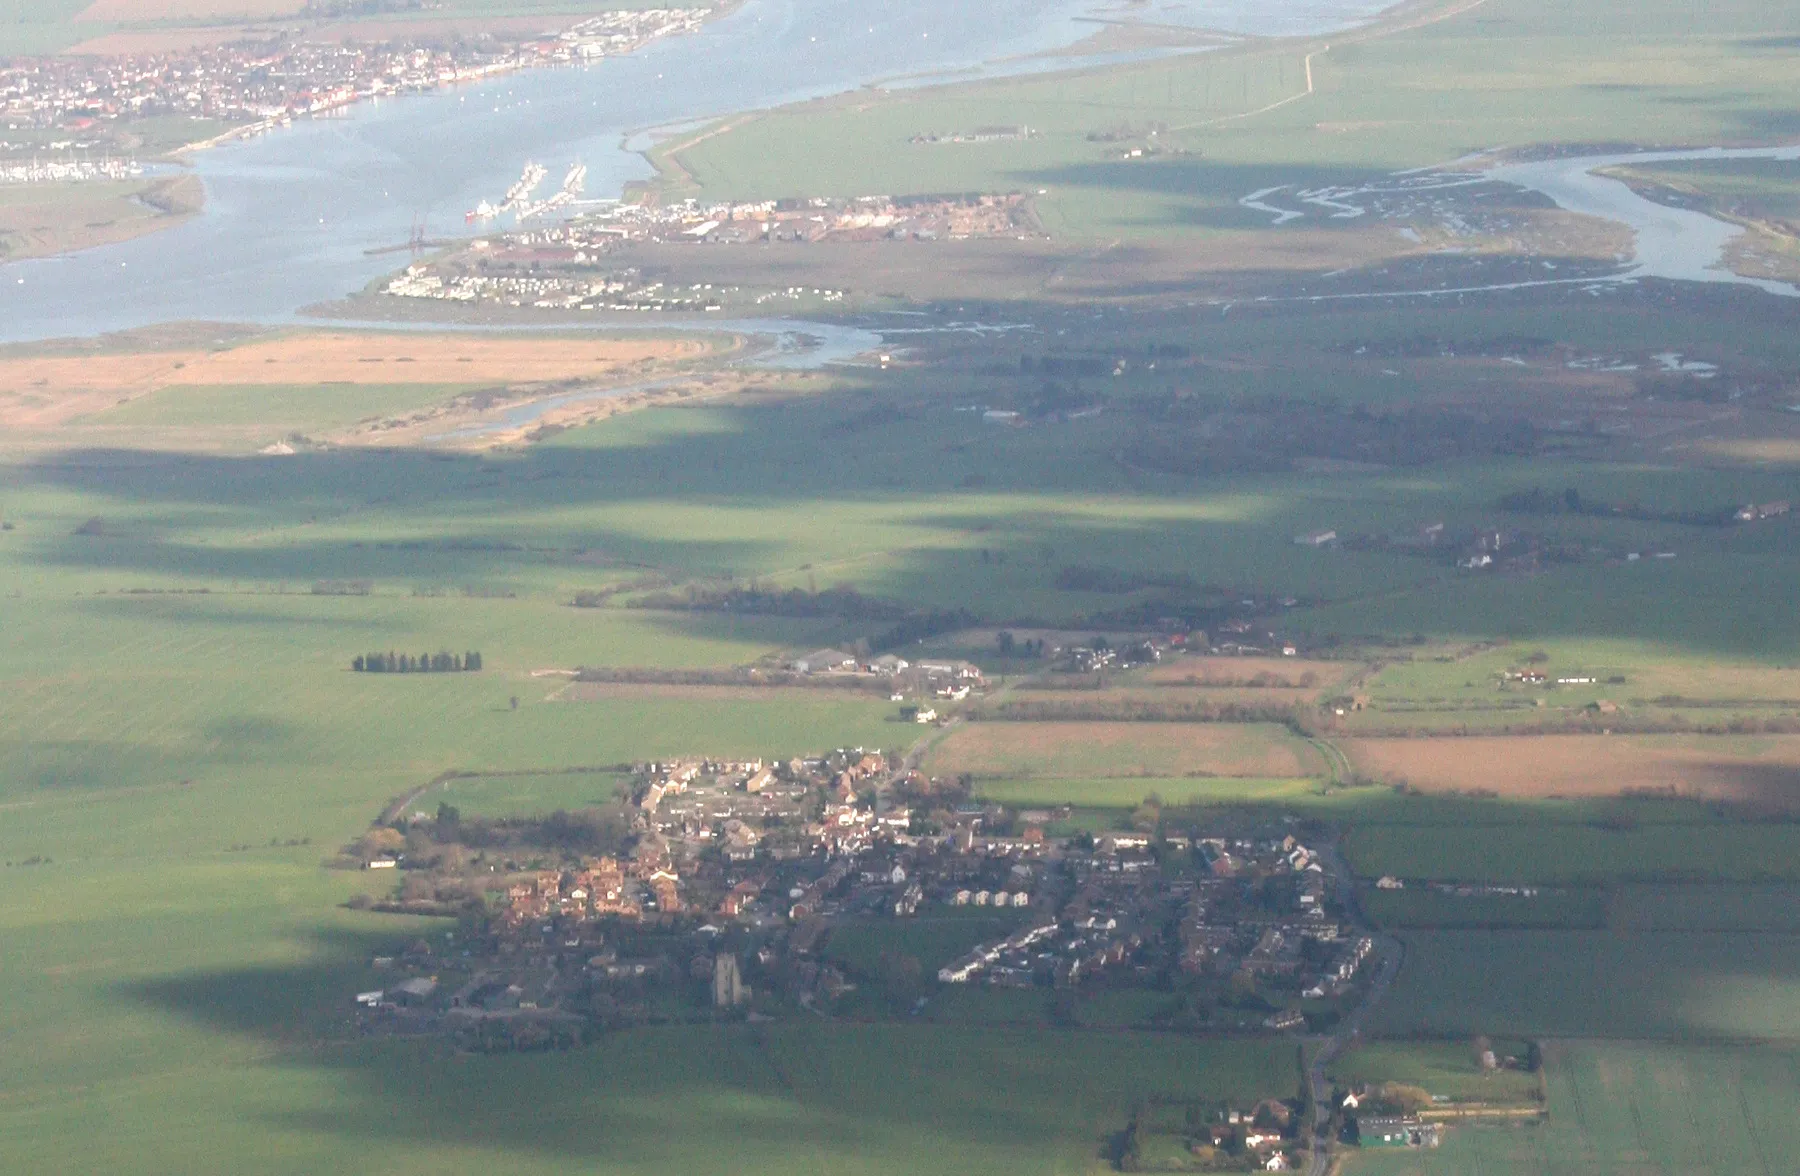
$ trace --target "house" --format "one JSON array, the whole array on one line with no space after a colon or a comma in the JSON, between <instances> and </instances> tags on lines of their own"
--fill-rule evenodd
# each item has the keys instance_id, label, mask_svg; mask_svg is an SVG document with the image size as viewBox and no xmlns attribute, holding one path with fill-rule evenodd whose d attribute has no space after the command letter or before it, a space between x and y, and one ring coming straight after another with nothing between
<instances>
[{"instance_id":1,"label":"house","mask_svg":"<svg viewBox=\"0 0 1800 1176\"><path fill-rule=\"evenodd\" d=\"M1404 889L1404 882L1400 879L1391 875L1385 875L1376 880L1376 888L1380 890L1399 890Z\"/></svg>"},{"instance_id":2,"label":"house","mask_svg":"<svg viewBox=\"0 0 1800 1176\"><path fill-rule=\"evenodd\" d=\"M858 663L854 655L833 649L819 649L794 661L791 667L797 672L803 674L854 671Z\"/></svg>"},{"instance_id":3,"label":"house","mask_svg":"<svg viewBox=\"0 0 1800 1176\"><path fill-rule=\"evenodd\" d=\"M1264 1022L1265 1027L1278 1032L1284 1032L1304 1027L1306 1023L1305 1016L1297 1010L1287 1010L1266 1018Z\"/></svg>"},{"instance_id":4,"label":"house","mask_svg":"<svg viewBox=\"0 0 1800 1176\"><path fill-rule=\"evenodd\" d=\"M1298 545L1316 547L1323 547L1339 539L1336 530L1327 529L1309 532L1295 537L1293 542Z\"/></svg>"},{"instance_id":5,"label":"house","mask_svg":"<svg viewBox=\"0 0 1800 1176\"><path fill-rule=\"evenodd\" d=\"M1267 1171L1285 1171L1290 1169L1290 1163L1285 1152L1277 1150L1270 1153L1263 1161L1262 1168Z\"/></svg>"},{"instance_id":6,"label":"house","mask_svg":"<svg viewBox=\"0 0 1800 1176\"><path fill-rule=\"evenodd\" d=\"M1359 1141L1363 1147L1436 1147L1439 1143L1439 1127L1435 1124L1426 1124L1412 1116L1379 1116L1360 1119L1358 1123Z\"/></svg>"},{"instance_id":7,"label":"house","mask_svg":"<svg viewBox=\"0 0 1800 1176\"><path fill-rule=\"evenodd\" d=\"M415 977L398 984L392 991L398 1002L404 1004L422 1003L430 998L438 989L438 981L436 977Z\"/></svg>"},{"instance_id":8,"label":"house","mask_svg":"<svg viewBox=\"0 0 1800 1176\"><path fill-rule=\"evenodd\" d=\"M937 720L937 712L931 708L925 708L918 711L915 717L915 721L920 724L930 724Z\"/></svg>"}]
</instances>

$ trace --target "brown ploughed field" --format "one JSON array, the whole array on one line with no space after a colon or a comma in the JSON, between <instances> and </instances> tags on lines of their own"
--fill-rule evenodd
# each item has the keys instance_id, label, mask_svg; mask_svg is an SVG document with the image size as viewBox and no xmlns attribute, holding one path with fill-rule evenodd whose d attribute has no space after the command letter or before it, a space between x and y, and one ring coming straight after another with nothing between
<instances>
[{"instance_id":1,"label":"brown ploughed field","mask_svg":"<svg viewBox=\"0 0 1800 1176\"><path fill-rule=\"evenodd\" d=\"M1800 736L1631 736L1573 735L1344 740L1341 745L1358 770L1387 782L1404 783L1427 792L1478 791L1519 798L1617 795L1633 792L1674 793L1701 798L1768 803L1800 799Z\"/></svg>"}]
</instances>

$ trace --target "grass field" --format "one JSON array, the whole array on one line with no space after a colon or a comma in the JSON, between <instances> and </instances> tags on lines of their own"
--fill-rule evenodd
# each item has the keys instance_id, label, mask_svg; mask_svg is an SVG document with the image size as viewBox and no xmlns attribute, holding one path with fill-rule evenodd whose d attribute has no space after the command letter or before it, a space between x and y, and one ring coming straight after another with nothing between
<instances>
[{"instance_id":1,"label":"grass field","mask_svg":"<svg viewBox=\"0 0 1800 1176\"><path fill-rule=\"evenodd\" d=\"M6 350L0 365L0 879L0 1168L43 1171L546 1172L1092 1173L1135 1099L1153 1094L1245 1099L1295 1090L1293 1043L1128 1032L1166 1013L1172 993L1104 993L1074 1008L1083 1032L1048 1031L1052 994L958 986L900 1025L816 1022L644 1030L565 1055L482 1057L356 1038L345 995L379 983L368 959L443 926L342 909L369 879L320 866L390 801L451 770L479 773L421 797L483 816L603 801L617 779L570 769L675 755L784 756L857 745L901 751L922 735L887 703L840 691L608 691L552 702L575 665L717 667L878 637L888 621L568 607L584 588L730 582L819 591L842 585L916 609L969 609L978 624L1116 631L1158 621L1165 605L1263 598L1285 634L1393 656L1346 727L1496 710L1492 674L1541 645L1552 668L1624 676L1594 695L1659 713L1800 703L1795 525L1704 528L1596 517L1509 518L1496 501L1533 485L1676 510L1794 497L1793 466L1728 460L1707 446L1725 429L1776 434L1800 354L1785 308L1638 290L1632 299L1098 313L1094 306L1030 307L1035 332L911 336L899 364L794 376L741 401L646 410L487 455L324 448L268 458L224 451L248 432L323 429L428 406L455 388L612 377L721 357L696 341L327 333ZM1372 744L1415 783L1505 792L1493 798L1325 786L1319 753L1276 726L979 723L952 730L926 767L977 774L977 795L1019 805L1078 804L1083 828L1118 823L1145 795L1341 821L1358 875L1593 886L1570 902L1372 896L1408 946L1402 974L1369 1029L1410 1038L1349 1055L1454 1086L1468 1076L1410 1034L1595 1035L1612 1041L1551 1043L1551 1122L1531 1130L1460 1129L1431 1157L1358 1157L1371 1171L1779 1171L1799 1149L1793 1053L1749 1039L1800 1039L1800 827L1690 800L1581 795L1668 783L1784 800L1800 767L1786 738L1552 740ZM1237 199L1265 183L1326 186L1499 143L1762 140L1794 134L1793 12L1744 0L1707 7L1493 0L1447 21L1314 54L1315 93L1247 120L1232 115L1303 92L1305 46L1264 46L1071 78L882 94L767 116L680 154L709 194L1046 188L1039 210L1058 241L1122 243L1093 253L1165 295L1139 246L1167 243L1192 266L1261 264L1236 238L1259 228ZM1617 420L1609 448L1404 465L1281 463L1237 473L1170 473L1120 460L1140 439L1277 404L1289 420L1315 410L1402 414L1441 395L1458 411ZM1437 518L1454 528L1535 528L1583 550L1680 549L1668 564L1591 559L1520 578L1461 576L1446 559L1293 544L1309 528L1380 534ZM1564 361L1665 350L1722 360L1753 394L1718 407L1652 404L1623 376L1571 373ZM1064 354L1131 361L1070 383L1101 415L997 429L958 407L1032 404L1046 381L1020 358ZM996 929L979 918L840 929L826 950L858 970L897 950L929 964ZM369 648L482 650L484 673L410 677L352 675L349 658ZM74 36L76 5L0 0L0 47ZM1389 248L1346 224L1276 242L1279 267ZM905 140L1012 120L1043 128L1041 138L951 151ZM1154 122L1183 153L1127 162L1088 134ZM1185 658L1128 691L1257 698L1304 692L1184 683ZM1119 592L1063 587L1075 565L1118 572ZM1354 664L1280 660L1269 673L1317 672L1322 692ZM1549 341L1524 368L1493 358L1501 339ZM1020 270L995 251L991 290L1016 301ZM1423 929L1470 910L1508 930ZM955 321L1009 321L972 301ZM1504 637L1504 650L1425 659Z\"/></svg>"},{"instance_id":2,"label":"grass field","mask_svg":"<svg viewBox=\"0 0 1800 1176\"><path fill-rule=\"evenodd\" d=\"M1417 931L1404 934L1408 954L1392 993L1375 1015L1373 1031L1386 1034L1581 1036L1691 1040L1800 1039L1800 937L1782 934L1583 931Z\"/></svg>"},{"instance_id":3,"label":"grass field","mask_svg":"<svg viewBox=\"0 0 1800 1176\"><path fill-rule=\"evenodd\" d=\"M1281 728L1270 725L1074 722L990 722L969 724L954 731L933 747L926 761L927 770L940 774L969 774L985 778L1083 778L1214 776L1229 777L1294 778L1317 766L1312 752Z\"/></svg>"},{"instance_id":4,"label":"grass field","mask_svg":"<svg viewBox=\"0 0 1800 1176\"><path fill-rule=\"evenodd\" d=\"M1643 1172L1718 1173L1733 1176L1760 1176L1781 1170L1800 1144L1795 1052L1789 1047L1714 1047L1559 1040L1545 1048L1551 1117L1526 1127L1453 1127L1441 1148L1429 1152L1362 1151L1345 1165L1350 1176L1479 1176L1484 1173L1534 1172L1552 1176L1634 1176Z\"/></svg>"},{"instance_id":5,"label":"grass field","mask_svg":"<svg viewBox=\"0 0 1800 1176\"><path fill-rule=\"evenodd\" d=\"M1014 80L961 88L911 91L779 111L667 149L675 164L710 197L735 198L891 192L1048 190L1037 206L1051 233L1084 240L1121 234L1130 239L1213 237L1267 223L1236 203L1245 193L1280 184L1353 184L1390 170L1447 162L1479 147L1531 139L1589 142L1711 143L1780 135L1793 128L1774 112L1792 107L1796 85L1781 47L1799 28L1792 13L1743 0L1709 8L1703 21L1678 0L1611 9L1543 0L1491 0L1487 4L1434 6L1459 15L1374 37L1341 34L1325 52L1322 41L1263 45L1063 78ZM994 124L1031 126L1039 136L967 149L916 144L912 137ZM1090 137L1129 126L1165 153L1132 160ZM1353 224L1321 235L1367 232ZM1152 141L1144 137L1151 126L1167 128Z\"/></svg>"},{"instance_id":6,"label":"grass field","mask_svg":"<svg viewBox=\"0 0 1800 1176\"><path fill-rule=\"evenodd\" d=\"M912 956L918 960L926 976L934 975L937 969L981 942L1002 939L1015 929L1021 919L959 913L951 915L934 915L902 921L859 922L842 926L833 931L825 955L867 978L880 976L884 956Z\"/></svg>"},{"instance_id":7,"label":"grass field","mask_svg":"<svg viewBox=\"0 0 1800 1176\"><path fill-rule=\"evenodd\" d=\"M1538 1084L1536 1075L1526 1070L1513 1069L1483 1070L1479 1065L1474 1040L1455 1041L1418 1041L1362 1042L1332 1062L1329 1071L1332 1081L1349 1086L1390 1082L1422 1087L1434 1096L1442 1096L1453 1101L1498 1104L1521 1104L1535 1101ZM1528 1058L1527 1042L1502 1038L1489 1042L1498 1057Z\"/></svg>"},{"instance_id":8,"label":"grass field","mask_svg":"<svg viewBox=\"0 0 1800 1176\"><path fill-rule=\"evenodd\" d=\"M424 795L416 807L432 812L440 801L453 805L466 815L502 817L595 807L619 800L629 789L630 776L607 771L549 772L525 774L461 777L450 780Z\"/></svg>"},{"instance_id":9,"label":"grass field","mask_svg":"<svg viewBox=\"0 0 1800 1176\"><path fill-rule=\"evenodd\" d=\"M1589 885L1638 880L1741 882L1792 880L1800 875L1800 824L1736 822L1645 824L1632 828L1538 823L1521 813L1524 819L1511 823L1462 829L1421 827L1413 824L1358 824L1346 838L1346 853L1358 875L1432 878L1479 883Z\"/></svg>"},{"instance_id":10,"label":"grass field","mask_svg":"<svg viewBox=\"0 0 1800 1176\"><path fill-rule=\"evenodd\" d=\"M184 1076L177 1095L182 1131L144 1114L144 1100L125 1097L107 1107L108 1131L81 1130L93 1104L41 1096L0 1110L0 1123L32 1126L15 1162L176 1170L247 1148L264 1148L266 1171L300 1173L374 1164L397 1173L464 1171L498 1162L515 1172L600 1171L791 1172L798 1159L823 1172L861 1174L916 1171L920 1153L930 1151L934 1172L974 1173L1015 1168L1070 1174L1091 1172L1108 1135L1118 1129L1134 1099L1154 1092L1247 1100L1288 1091L1293 1083L1293 1052L1281 1045L1195 1042L1166 1037L957 1029L797 1025L766 1030L649 1030L621 1036L612 1047L552 1056L460 1058L427 1047L351 1045L239 1067L232 1082L202 1072ZM207 1151L199 1158L184 1137L197 1128L207 1133ZM42 1149L33 1141L59 1139L59 1150Z\"/></svg>"},{"instance_id":11,"label":"grass field","mask_svg":"<svg viewBox=\"0 0 1800 1176\"><path fill-rule=\"evenodd\" d=\"M1196 778L1117 777L1068 779L1045 777L981 777L975 782L974 791L981 798L1014 805L1067 805L1100 809L1130 809L1154 793L1167 805L1256 805L1277 806L1302 803L1319 793L1319 782L1312 779L1269 779L1238 777Z\"/></svg>"},{"instance_id":12,"label":"grass field","mask_svg":"<svg viewBox=\"0 0 1800 1176\"><path fill-rule=\"evenodd\" d=\"M1481 894L1462 896L1416 886L1398 891L1367 890L1359 899L1365 915L1384 928L1526 928L1597 929L1607 923L1608 909L1605 894L1595 889L1540 893L1533 897Z\"/></svg>"}]
</instances>

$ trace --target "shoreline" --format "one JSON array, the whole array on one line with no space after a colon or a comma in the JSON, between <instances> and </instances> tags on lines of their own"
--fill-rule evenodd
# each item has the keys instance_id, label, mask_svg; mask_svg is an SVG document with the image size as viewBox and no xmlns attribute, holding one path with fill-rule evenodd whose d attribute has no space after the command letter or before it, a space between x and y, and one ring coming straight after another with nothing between
<instances>
[{"instance_id":1,"label":"shoreline","mask_svg":"<svg viewBox=\"0 0 1800 1176\"><path fill-rule=\"evenodd\" d=\"M1483 6L1488 0L1394 0L1387 7L1336 32L1270 35L1234 33L1204 26L1183 26L1109 18L1077 18L1096 27L1096 31L1062 48L995 60L990 66L1016 61L1067 60L1067 67L987 76L898 75L804 102L745 109L632 129L621 140L627 151L632 140L645 140L645 146L635 150L656 173L638 187L649 196L668 191L692 174L677 157L692 145L763 117L805 105L827 107L891 95L901 90L926 90L987 83L998 85L1057 77L1086 77L1114 68L1127 68L1203 53L1227 55L1282 47L1330 49L1331 43L1351 44L1434 24ZM1168 38L1161 43L1148 43L1126 50L1143 56L1131 61L1078 61L1078 57L1101 58L1120 52L1112 43L1139 35ZM896 85L915 79L921 82L917 87Z\"/></svg>"},{"instance_id":2,"label":"shoreline","mask_svg":"<svg viewBox=\"0 0 1800 1176\"><path fill-rule=\"evenodd\" d=\"M18 201L0 205L0 267L10 262L61 257L137 239L176 228L205 213L206 198L205 186L198 176L189 172L172 176L150 177L109 183L110 192L99 192L95 201L87 204L80 198L96 191L91 186L105 181L28 185L23 188L43 188L43 199ZM16 222L21 214L40 217L47 213L49 223L20 228ZM108 212L119 213L110 220L96 221L85 218ZM133 209L148 210L148 216L129 217ZM13 239L24 243L10 249L4 244ZM79 223L66 220L72 214Z\"/></svg>"},{"instance_id":3,"label":"shoreline","mask_svg":"<svg viewBox=\"0 0 1800 1176\"><path fill-rule=\"evenodd\" d=\"M238 126L206 139L184 144L166 153L163 159L184 164L191 153L208 150L276 131L290 125L298 118L315 118L344 112L370 101L386 98L434 95L466 84L473 85L527 71L598 64L610 57L632 56L665 36L648 37L619 53L608 53L592 61L530 60L519 57L467 70L458 70L450 77L423 88L360 91L337 100L320 103L303 112L291 112ZM701 27L733 15L745 0L722 0L701 19ZM666 36L688 35L683 30Z\"/></svg>"}]
</instances>

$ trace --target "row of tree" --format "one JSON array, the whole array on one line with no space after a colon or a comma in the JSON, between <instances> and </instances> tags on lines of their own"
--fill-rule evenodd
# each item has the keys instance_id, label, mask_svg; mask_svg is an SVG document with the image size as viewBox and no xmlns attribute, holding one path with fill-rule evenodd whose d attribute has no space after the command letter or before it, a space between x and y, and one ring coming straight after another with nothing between
<instances>
[{"instance_id":1,"label":"row of tree","mask_svg":"<svg viewBox=\"0 0 1800 1176\"><path fill-rule=\"evenodd\" d=\"M390 651L366 653L353 658L352 671L362 673L430 673L479 672L482 668L482 655L477 650L458 655L444 650L434 654L424 653L418 655L400 654Z\"/></svg>"}]
</instances>

